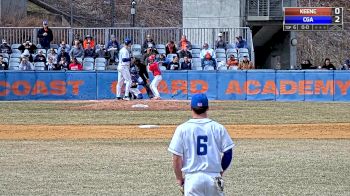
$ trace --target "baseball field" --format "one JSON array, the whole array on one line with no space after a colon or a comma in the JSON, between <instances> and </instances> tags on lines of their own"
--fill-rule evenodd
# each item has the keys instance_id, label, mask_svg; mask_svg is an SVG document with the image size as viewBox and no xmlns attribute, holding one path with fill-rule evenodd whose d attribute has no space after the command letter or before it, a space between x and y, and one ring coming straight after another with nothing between
<instances>
[{"instance_id":1,"label":"baseball field","mask_svg":"<svg viewBox=\"0 0 350 196\"><path fill-rule=\"evenodd\" d=\"M180 195L171 166L171 154L166 150L176 126L190 118L189 101L112 101L16 102L0 102L0 195L128 195L135 196L152 195L173 196ZM209 117L225 125L236 144L232 165L224 175L226 195L350 195L350 103L296 102L268 102L212 101L210 105ZM159 125L158 128L142 129L137 126L146 124ZM137 103L149 106L147 107L134 107Z\"/></svg>"}]
</instances>

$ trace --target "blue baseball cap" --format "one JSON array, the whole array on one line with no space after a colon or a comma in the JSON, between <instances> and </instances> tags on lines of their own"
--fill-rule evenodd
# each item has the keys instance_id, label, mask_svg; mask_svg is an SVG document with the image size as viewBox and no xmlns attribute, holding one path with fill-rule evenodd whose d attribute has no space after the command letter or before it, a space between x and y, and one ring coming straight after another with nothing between
<instances>
[{"instance_id":1,"label":"blue baseball cap","mask_svg":"<svg viewBox=\"0 0 350 196\"><path fill-rule=\"evenodd\" d=\"M131 42L132 42L130 38L125 38L124 43L126 45L131 44Z\"/></svg>"},{"instance_id":2,"label":"blue baseball cap","mask_svg":"<svg viewBox=\"0 0 350 196\"><path fill-rule=\"evenodd\" d=\"M206 95L204 94L197 94L193 95L193 96L191 100L191 106L192 108L201 107L206 107L210 106L208 104L208 99Z\"/></svg>"}]
</instances>

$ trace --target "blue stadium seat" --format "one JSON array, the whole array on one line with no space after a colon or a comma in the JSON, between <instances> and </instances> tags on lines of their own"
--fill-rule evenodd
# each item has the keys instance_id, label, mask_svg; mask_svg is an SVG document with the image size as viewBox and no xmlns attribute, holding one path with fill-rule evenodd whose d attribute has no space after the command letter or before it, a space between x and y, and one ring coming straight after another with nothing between
<instances>
[{"instance_id":1,"label":"blue stadium seat","mask_svg":"<svg viewBox=\"0 0 350 196\"><path fill-rule=\"evenodd\" d=\"M21 51L18 49L12 49L12 53L20 53L21 55Z\"/></svg>"},{"instance_id":2,"label":"blue stadium seat","mask_svg":"<svg viewBox=\"0 0 350 196\"><path fill-rule=\"evenodd\" d=\"M35 70L45 70L45 63L43 62L36 62L34 65Z\"/></svg>"},{"instance_id":3,"label":"blue stadium seat","mask_svg":"<svg viewBox=\"0 0 350 196\"><path fill-rule=\"evenodd\" d=\"M213 66L206 66L205 65L204 70L208 71L213 70L215 70Z\"/></svg>"},{"instance_id":4,"label":"blue stadium seat","mask_svg":"<svg viewBox=\"0 0 350 196\"><path fill-rule=\"evenodd\" d=\"M195 49L201 49L201 46L197 44L192 44L192 50Z\"/></svg>"},{"instance_id":5,"label":"blue stadium seat","mask_svg":"<svg viewBox=\"0 0 350 196\"><path fill-rule=\"evenodd\" d=\"M20 58L10 58L9 60L10 64L12 62L16 63L20 63Z\"/></svg>"},{"instance_id":6,"label":"blue stadium seat","mask_svg":"<svg viewBox=\"0 0 350 196\"><path fill-rule=\"evenodd\" d=\"M225 49L221 48L217 48L215 51L216 54L221 53L225 53Z\"/></svg>"},{"instance_id":7,"label":"blue stadium seat","mask_svg":"<svg viewBox=\"0 0 350 196\"><path fill-rule=\"evenodd\" d=\"M101 71L106 70L106 64L103 62L96 62L95 67L97 68L95 68L97 71Z\"/></svg>"},{"instance_id":8,"label":"blue stadium seat","mask_svg":"<svg viewBox=\"0 0 350 196\"><path fill-rule=\"evenodd\" d=\"M9 56L12 58L21 58L21 53L13 53Z\"/></svg>"},{"instance_id":9,"label":"blue stadium seat","mask_svg":"<svg viewBox=\"0 0 350 196\"><path fill-rule=\"evenodd\" d=\"M3 56L3 58L10 58L9 54L7 53L0 53L1 56Z\"/></svg>"},{"instance_id":10,"label":"blue stadium seat","mask_svg":"<svg viewBox=\"0 0 350 196\"><path fill-rule=\"evenodd\" d=\"M94 70L94 63L92 62L84 62L83 65L83 70L88 71Z\"/></svg>"},{"instance_id":11,"label":"blue stadium seat","mask_svg":"<svg viewBox=\"0 0 350 196\"><path fill-rule=\"evenodd\" d=\"M165 51L166 46L163 44L158 44L154 47L158 50L160 49L164 49Z\"/></svg>"},{"instance_id":12,"label":"blue stadium seat","mask_svg":"<svg viewBox=\"0 0 350 196\"><path fill-rule=\"evenodd\" d=\"M94 63L94 58L91 57L87 57L83 59L83 63L90 62Z\"/></svg>"},{"instance_id":13,"label":"blue stadium seat","mask_svg":"<svg viewBox=\"0 0 350 196\"><path fill-rule=\"evenodd\" d=\"M191 53L193 54L191 55L196 54L200 54L201 50L196 48L197 49L192 49Z\"/></svg>"},{"instance_id":14,"label":"blue stadium seat","mask_svg":"<svg viewBox=\"0 0 350 196\"><path fill-rule=\"evenodd\" d=\"M249 50L246 48L239 48L239 53L249 53Z\"/></svg>"},{"instance_id":15,"label":"blue stadium seat","mask_svg":"<svg viewBox=\"0 0 350 196\"><path fill-rule=\"evenodd\" d=\"M12 44L11 47L11 49L17 49L22 45L20 44Z\"/></svg>"},{"instance_id":16,"label":"blue stadium seat","mask_svg":"<svg viewBox=\"0 0 350 196\"><path fill-rule=\"evenodd\" d=\"M59 48L58 44L50 44L50 48L58 49Z\"/></svg>"},{"instance_id":17,"label":"blue stadium seat","mask_svg":"<svg viewBox=\"0 0 350 196\"><path fill-rule=\"evenodd\" d=\"M157 49L158 53L161 54L166 54L166 50L164 49Z\"/></svg>"}]
</instances>

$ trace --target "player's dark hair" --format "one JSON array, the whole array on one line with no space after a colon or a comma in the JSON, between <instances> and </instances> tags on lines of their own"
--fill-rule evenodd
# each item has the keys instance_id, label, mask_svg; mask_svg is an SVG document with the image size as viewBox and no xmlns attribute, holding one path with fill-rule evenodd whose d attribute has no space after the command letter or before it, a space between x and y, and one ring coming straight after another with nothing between
<instances>
[{"instance_id":1,"label":"player's dark hair","mask_svg":"<svg viewBox=\"0 0 350 196\"><path fill-rule=\"evenodd\" d=\"M209 108L208 106L205 106L201 107L191 107L192 110L198 115L200 115L206 112Z\"/></svg>"}]
</instances>

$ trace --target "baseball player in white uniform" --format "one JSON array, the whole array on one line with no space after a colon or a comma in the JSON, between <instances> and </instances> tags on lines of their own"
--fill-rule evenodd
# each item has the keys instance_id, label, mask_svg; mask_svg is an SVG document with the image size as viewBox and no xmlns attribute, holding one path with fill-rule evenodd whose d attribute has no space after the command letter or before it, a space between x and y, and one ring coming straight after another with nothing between
<instances>
[{"instance_id":1,"label":"baseball player in white uniform","mask_svg":"<svg viewBox=\"0 0 350 196\"><path fill-rule=\"evenodd\" d=\"M173 165L176 178L178 185L182 186L184 191L185 196L224 196L222 175L231 163L234 144L232 140L224 126L208 118L207 117L207 111L209 107L207 98L205 94L197 94L193 96L191 101L192 119L178 126L175 132L168 149L173 155Z\"/></svg>"},{"instance_id":2,"label":"baseball player in white uniform","mask_svg":"<svg viewBox=\"0 0 350 196\"><path fill-rule=\"evenodd\" d=\"M130 70L131 56L130 56L131 40L128 38L127 37L124 41L124 46L119 52L119 56L118 73L118 80L116 94L117 99L121 99L121 89L125 81L125 94L123 99L126 100L130 100L129 94L130 88L132 82L131 79Z\"/></svg>"}]
</instances>

